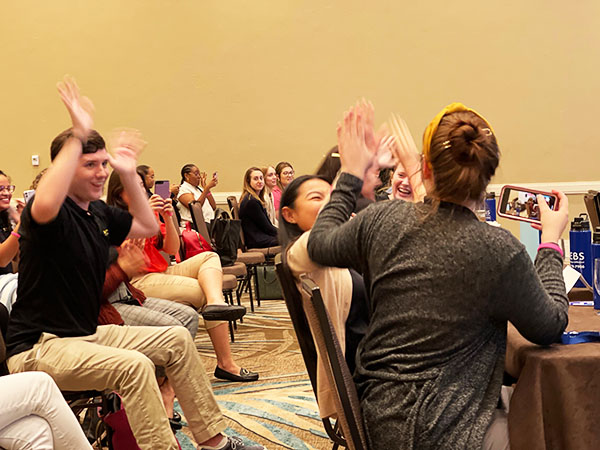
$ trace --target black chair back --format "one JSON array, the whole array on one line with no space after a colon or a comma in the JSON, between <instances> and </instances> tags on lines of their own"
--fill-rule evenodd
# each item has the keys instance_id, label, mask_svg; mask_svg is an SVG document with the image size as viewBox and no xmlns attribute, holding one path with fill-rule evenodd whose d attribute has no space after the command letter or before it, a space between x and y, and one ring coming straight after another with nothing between
<instances>
[{"instance_id":1,"label":"black chair back","mask_svg":"<svg viewBox=\"0 0 600 450\"><path fill-rule=\"evenodd\" d=\"M295 280L287 265L286 252L284 251L276 259L276 269L282 288L284 298L289 312L315 395L317 395L316 372L318 354L316 353L315 340L321 351L320 357L326 359L323 362L330 384L333 388L337 417L337 422L333 428L329 419L323 419L325 430L335 444L334 449L339 445L352 449L361 450L367 450L366 438L356 389L342 351L324 305L318 286L309 279L303 279L302 284L305 296L298 291Z\"/></svg>"},{"instance_id":2,"label":"black chair back","mask_svg":"<svg viewBox=\"0 0 600 450\"><path fill-rule=\"evenodd\" d=\"M8 327L9 315L7 308L2 304L0 302L0 376L7 375L8 371L6 364L6 351L5 340L7 328Z\"/></svg>"}]
</instances>

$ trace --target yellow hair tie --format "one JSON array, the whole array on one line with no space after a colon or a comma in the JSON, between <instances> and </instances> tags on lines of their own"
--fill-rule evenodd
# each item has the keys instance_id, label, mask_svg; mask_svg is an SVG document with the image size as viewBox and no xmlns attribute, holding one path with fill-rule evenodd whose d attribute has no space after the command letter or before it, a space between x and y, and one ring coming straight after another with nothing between
<instances>
[{"instance_id":1,"label":"yellow hair tie","mask_svg":"<svg viewBox=\"0 0 600 450\"><path fill-rule=\"evenodd\" d=\"M430 148L432 139L441 121L445 115L455 112L462 111L469 111L480 117L487 125L486 131L487 129L489 135L493 134L493 129L489 123L482 115L460 103L456 102L448 105L438 113L426 128L423 137L423 153L428 164L430 159ZM449 142L448 140L446 148L449 148Z\"/></svg>"}]
</instances>

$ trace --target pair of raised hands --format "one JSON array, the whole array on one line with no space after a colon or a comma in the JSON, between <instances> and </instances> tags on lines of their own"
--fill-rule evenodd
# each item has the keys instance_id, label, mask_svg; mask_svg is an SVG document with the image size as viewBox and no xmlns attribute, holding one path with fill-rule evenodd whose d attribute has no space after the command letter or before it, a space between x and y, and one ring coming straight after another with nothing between
<instances>
[{"instance_id":1,"label":"pair of raised hands","mask_svg":"<svg viewBox=\"0 0 600 450\"><path fill-rule=\"evenodd\" d=\"M93 127L94 106L90 99L80 95L80 91L74 79L66 75L63 80L57 83L59 94L70 115L72 123L73 135L85 144ZM112 152L108 157L109 163L120 175L131 174L135 173L138 156L146 145L139 131L132 129L119 129L111 133L109 139L109 146Z\"/></svg>"},{"instance_id":2,"label":"pair of raised hands","mask_svg":"<svg viewBox=\"0 0 600 450\"><path fill-rule=\"evenodd\" d=\"M214 173L210 180L208 180L208 176L206 172L201 172L200 175L200 187L204 190L210 191L213 188L218 184L218 178L216 172Z\"/></svg>"},{"instance_id":3,"label":"pair of raised hands","mask_svg":"<svg viewBox=\"0 0 600 450\"><path fill-rule=\"evenodd\" d=\"M374 165L379 169L394 167L400 162L409 174L415 173L421 169L421 157L406 123L400 117L393 115L388 124L382 126L378 132L374 132L374 106L363 99L345 112L342 122L338 123L337 129L338 143L342 171L348 172L362 179L367 170Z\"/></svg>"},{"instance_id":4,"label":"pair of raised hands","mask_svg":"<svg viewBox=\"0 0 600 450\"><path fill-rule=\"evenodd\" d=\"M170 198L164 199L160 196L154 193L149 199L149 203L152 210L159 213L164 219L166 216L171 217L174 211L173 208L172 201Z\"/></svg>"}]
</instances>

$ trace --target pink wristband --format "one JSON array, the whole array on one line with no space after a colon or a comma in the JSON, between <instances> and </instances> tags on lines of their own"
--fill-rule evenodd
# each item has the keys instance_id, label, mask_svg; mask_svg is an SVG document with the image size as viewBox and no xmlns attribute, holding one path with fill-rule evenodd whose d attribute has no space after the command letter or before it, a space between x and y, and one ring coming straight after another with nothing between
<instances>
[{"instance_id":1,"label":"pink wristband","mask_svg":"<svg viewBox=\"0 0 600 450\"><path fill-rule=\"evenodd\" d=\"M537 250L539 253L539 250L543 248L547 248L552 249L558 251L561 255L561 257L564 257L564 255L563 251L558 244L551 242L547 242L549 243L543 243L539 245Z\"/></svg>"},{"instance_id":2,"label":"pink wristband","mask_svg":"<svg viewBox=\"0 0 600 450\"><path fill-rule=\"evenodd\" d=\"M21 236L20 234L14 231L11 231L11 235L16 236L14 237L20 238Z\"/></svg>"}]
</instances>

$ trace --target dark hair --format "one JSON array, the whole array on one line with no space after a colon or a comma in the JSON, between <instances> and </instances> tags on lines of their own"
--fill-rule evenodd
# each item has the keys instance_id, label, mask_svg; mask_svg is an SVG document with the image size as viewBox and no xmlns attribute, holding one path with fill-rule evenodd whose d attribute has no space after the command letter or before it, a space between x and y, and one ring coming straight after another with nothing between
<instances>
[{"instance_id":1,"label":"dark hair","mask_svg":"<svg viewBox=\"0 0 600 450\"><path fill-rule=\"evenodd\" d=\"M106 148L105 142L101 135L96 130L91 130L86 143L83 145L82 152L84 154L94 153L98 151ZM65 130L55 137L51 144L51 161L53 161L64 145L67 139L73 136L72 128Z\"/></svg>"},{"instance_id":2,"label":"dark hair","mask_svg":"<svg viewBox=\"0 0 600 450\"><path fill-rule=\"evenodd\" d=\"M122 196L124 189L122 182L118 173L114 169L110 176L107 191L107 198L106 203L111 206L116 207L128 211L128 206L123 199ZM163 241L162 233L160 231L157 235L158 239L157 247L162 249ZM143 182L145 177L137 171L137 174Z\"/></svg>"},{"instance_id":3,"label":"dark hair","mask_svg":"<svg viewBox=\"0 0 600 450\"><path fill-rule=\"evenodd\" d=\"M500 153L496 139L487 122L475 113L468 111L459 111L444 116L432 138L429 160L432 170L435 185L433 195L436 199L459 203L470 200L480 201L498 165Z\"/></svg>"},{"instance_id":4,"label":"dark hair","mask_svg":"<svg viewBox=\"0 0 600 450\"><path fill-rule=\"evenodd\" d=\"M332 153L338 153L338 147L337 145L331 148L325 157L316 171L316 175L318 175L322 177L331 184L332 184L338 173L341 167L341 161L339 155L334 157Z\"/></svg>"},{"instance_id":5,"label":"dark hair","mask_svg":"<svg viewBox=\"0 0 600 450\"><path fill-rule=\"evenodd\" d=\"M277 184L282 191L283 191L284 187L281 183L280 178L281 172L287 167L291 168L293 171L293 169L292 165L288 162L282 161L283 162L279 162L276 166L275 169L277 176Z\"/></svg>"},{"instance_id":6,"label":"dark hair","mask_svg":"<svg viewBox=\"0 0 600 450\"><path fill-rule=\"evenodd\" d=\"M196 165L194 164L187 164L183 166L180 173L181 173L181 179L180 184L183 184L185 181L185 174L190 173L195 166L196 168Z\"/></svg>"},{"instance_id":7,"label":"dark hair","mask_svg":"<svg viewBox=\"0 0 600 450\"><path fill-rule=\"evenodd\" d=\"M8 210L7 208L6 210L4 210L0 211L0 229L5 233L10 233L12 230L12 225L9 217ZM7 174L0 170L0 176L4 176L8 178L10 183L10 178Z\"/></svg>"},{"instance_id":8,"label":"dark hair","mask_svg":"<svg viewBox=\"0 0 600 450\"><path fill-rule=\"evenodd\" d=\"M150 166L146 165L138 165L136 169L136 171L141 178L142 178L144 187L148 196L149 196L153 195L150 189L146 183L146 176L147 176L149 172Z\"/></svg>"},{"instance_id":9,"label":"dark hair","mask_svg":"<svg viewBox=\"0 0 600 450\"><path fill-rule=\"evenodd\" d=\"M287 222L282 212L283 208L286 207L293 209L296 200L298 196L298 192L301 186L309 180L318 179L328 182L328 181L325 177L318 175L303 175L296 178L286 186L282 193L280 200L278 238L280 245L285 246L299 237L303 232L297 224L293 223Z\"/></svg>"},{"instance_id":10,"label":"dark hair","mask_svg":"<svg viewBox=\"0 0 600 450\"><path fill-rule=\"evenodd\" d=\"M128 206L122 198L122 195L124 188L119 175L117 172L113 170L109 178L107 190L107 198L106 202L108 205L116 207L128 211Z\"/></svg>"}]
</instances>

